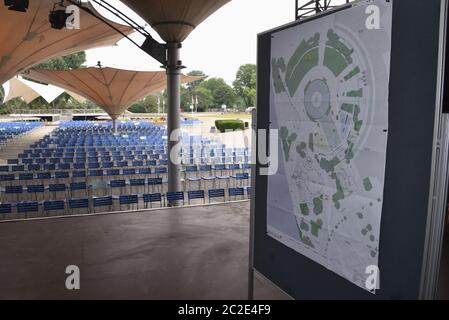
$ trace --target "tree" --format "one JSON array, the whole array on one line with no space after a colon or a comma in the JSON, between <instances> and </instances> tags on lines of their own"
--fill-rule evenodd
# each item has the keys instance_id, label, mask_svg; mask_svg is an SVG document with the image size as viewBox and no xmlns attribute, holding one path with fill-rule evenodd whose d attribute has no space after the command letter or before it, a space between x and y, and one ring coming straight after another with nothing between
<instances>
[{"instance_id":1,"label":"tree","mask_svg":"<svg viewBox=\"0 0 449 320\"><path fill-rule=\"evenodd\" d=\"M233 86L235 91L238 96L242 98L245 105L245 107L251 107L255 106L256 94L256 65L252 64L246 64L239 67L237 72L235 81L233 82Z\"/></svg>"},{"instance_id":2,"label":"tree","mask_svg":"<svg viewBox=\"0 0 449 320\"><path fill-rule=\"evenodd\" d=\"M151 95L133 104L128 110L133 113L156 113L158 109L158 101L157 96L153 95Z\"/></svg>"},{"instance_id":3,"label":"tree","mask_svg":"<svg viewBox=\"0 0 449 320\"><path fill-rule=\"evenodd\" d=\"M37 65L32 68L38 68L50 70L58 70L77 69L82 68L86 60L86 55L84 51L52 59L45 62ZM89 107L87 105L76 103L68 94L64 92L50 104L40 97L36 99L29 104L29 109L76 109L85 107Z\"/></svg>"},{"instance_id":4,"label":"tree","mask_svg":"<svg viewBox=\"0 0 449 320\"><path fill-rule=\"evenodd\" d=\"M46 69L51 70L58 70L77 69L81 68L86 61L86 55L84 51L52 59L43 63L37 65L34 68Z\"/></svg>"},{"instance_id":5,"label":"tree","mask_svg":"<svg viewBox=\"0 0 449 320\"><path fill-rule=\"evenodd\" d=\"M194 76L205 77L196 81L191 82L187 84L186 83L187 93L188 91L191 95L199 85L203 82L204 82L206 76L204 72L200 70L193 70L187 73L188 76Z\"/></svg>"},{"instance_id":6,"label":"tree","mask_svg":"<svg viewBox=\"0 0 449 320\"><path fill-rule=\"evenodd\" d=\"M220 108L224 104L229 107L234 105L236 98L234 91L222 78L211 78L200 84L199 88L203 88L207 89L211 93L213 100L212 106L216 108Z\"/></svg>"}]
</instances>

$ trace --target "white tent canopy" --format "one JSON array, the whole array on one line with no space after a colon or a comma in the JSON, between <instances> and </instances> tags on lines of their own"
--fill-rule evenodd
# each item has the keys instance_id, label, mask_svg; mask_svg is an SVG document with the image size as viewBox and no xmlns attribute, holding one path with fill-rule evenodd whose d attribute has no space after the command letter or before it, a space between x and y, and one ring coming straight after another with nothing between
<instances>
[{"instance_id":1,"label":"white tent canopy","mask_svg":"<svg viewBox=\"0 0 449 320\"><path fill-rule=\"evenodd\" d=\"M18 97L21 97L28 104L40 96L49 104L62 94L65 90L59 87L52 85L47 85L27 80L21 77L16 77L11 79L3 85L4 91L5 92L4 103ZM75 93L67 91L67 93L76 100L83 103L86 99Z\"/></svg>"}]
</instances>

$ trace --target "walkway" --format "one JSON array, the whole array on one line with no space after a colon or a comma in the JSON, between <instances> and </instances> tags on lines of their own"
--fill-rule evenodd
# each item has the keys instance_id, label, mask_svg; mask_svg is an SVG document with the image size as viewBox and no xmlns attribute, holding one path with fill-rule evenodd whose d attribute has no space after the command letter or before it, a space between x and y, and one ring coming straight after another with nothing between
<instances>
[{"instance_id":1,"label":"walkway","mask_svg":"<svg viewBox=\"0 0 449 320\"><path fill-rule=\"evenodd\" d=\"M38 128L27 134L15 139L11 140L7 145L0 147L0 165L6 165L8 159L17 159L18 155L28 148L32 144L36 142L42 138L46 135L51 133L58 126L44 126L39 128Z\"/></svg>"},{"instance_id":2,"label":"walkway","mask_svg":"<svg viewBox=\"0 0 449 320\"><path fill-rule=\"evenodd\" d=\"M166 209L141 212L0 223L0 299L215 299L243 299L247 297L249 210L249 201L230 204ZM255 299L285 299L285 296L261 279L255 278ZM65 270L68 265L79 266L81 277L80 284L81 290L65 290Z\"/></svg>"}]
</instances>

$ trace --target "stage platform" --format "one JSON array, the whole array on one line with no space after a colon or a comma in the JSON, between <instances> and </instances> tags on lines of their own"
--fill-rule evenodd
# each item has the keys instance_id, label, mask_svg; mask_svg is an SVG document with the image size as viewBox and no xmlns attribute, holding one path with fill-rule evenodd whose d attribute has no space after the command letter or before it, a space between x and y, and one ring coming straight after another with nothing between
<instances>
[{"instance_id":1,"label":"stage platform","mask_svg":"<svg viewBox=\"0 0 449 320\"><path fill-rule=\"evenodd\" d=\"M0 295L0 299L247 299L249 218L249 201L215 205L165 209L147 211L45 219L0 223ZM255 278L255 299L286 299L284 295L263 280ZM80 290L69 291L65 287L67 265L77 265L80 269L81 279Z\"/></svg>"}]
</instances>

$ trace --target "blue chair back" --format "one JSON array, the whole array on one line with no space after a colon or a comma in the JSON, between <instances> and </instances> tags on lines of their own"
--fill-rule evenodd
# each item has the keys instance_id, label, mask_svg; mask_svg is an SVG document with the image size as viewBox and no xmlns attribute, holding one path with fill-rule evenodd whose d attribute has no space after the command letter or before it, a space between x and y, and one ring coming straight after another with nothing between
<instances>
[{"instance_id":1,"label":"blue chair back","mask_svg":"<svg viewBox=\"0 0 449 320\"><path fill-rule=\"evenodd\" d=\"M138 195L120 195L119 197L119 201L120 205L129 204L137 204L138 202Z\"/></svg>"}]
</instances>

